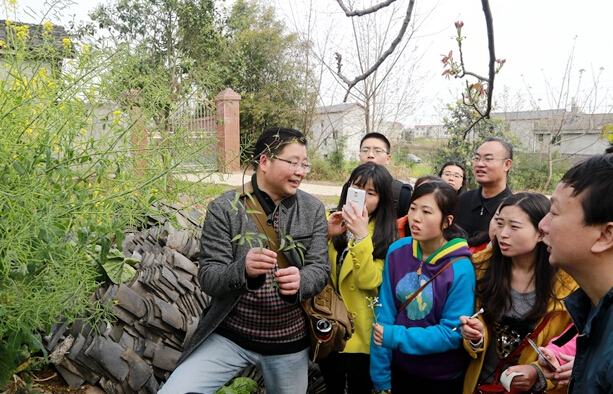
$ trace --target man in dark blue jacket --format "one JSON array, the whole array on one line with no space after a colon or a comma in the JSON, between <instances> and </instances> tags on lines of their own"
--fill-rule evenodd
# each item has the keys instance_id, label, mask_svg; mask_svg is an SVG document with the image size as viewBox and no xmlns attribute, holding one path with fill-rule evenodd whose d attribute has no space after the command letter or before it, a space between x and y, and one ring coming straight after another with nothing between
<instances>
[{"instance_id":1,"label":"man in dark blue jacket","mask_svg":"<svg viewBox=\"0 0 613 394\"><path fill-rule=\"evenodd\" d=\"M581 287L564 301L579 332L577 340L577 350L568 393L582 394L613 393L613 154L593 157L571 168L562 178L551 198L552 204L550 212L540 221L539 228L545 233L543 242L549 246L551 264L564 270L574 278Z\"/></svg>"}]
</instances>

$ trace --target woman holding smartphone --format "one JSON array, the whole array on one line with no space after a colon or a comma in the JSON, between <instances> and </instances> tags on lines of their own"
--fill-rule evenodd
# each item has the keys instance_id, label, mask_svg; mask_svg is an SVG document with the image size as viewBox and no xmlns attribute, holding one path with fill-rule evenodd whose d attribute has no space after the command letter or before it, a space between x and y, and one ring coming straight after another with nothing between
<instances>
[{"instance_id":1,"label":"woman holding smartphone","mask_svg":"<svg viewBox=\"0 0 613 394\"><path fill-rule=\"evenodd\" d=\"M576 283L564 272L550 265L548 248L542 241L543 234L538 227L539 222L549 211L551 204L548 198L542 194L522 192L507 197L497 209L495 235L491 247L473 256L477 278L476 291L476 308L483 307L486 312L478 318L461 317L464 346L471 358L464 383L464 393L469 394L483 386L500 388L502 375L506 374L513 392L538 392L545 390L550 393L566 392L566 388L556 387L545 377L538 365L538 355L526 339L528 335L537 346L544 346L554 337L562 333L571 321L561 300L577 289Z\"/></svg>"},{"instance_id":2,"label":"woman holding smartphone","mask_svg":"<svg viewBox=\"0 0 613 394\"><path fill-rule=\"evenodd\" d=\"M331 264L331 281L335 289L342 297L349 312L354 316L355 331L342 353L333 352L325 358L318 361L326 386L327 394L345 393L346 384L349 394L370 394L372 389L369 358L373 316L371 304L378 295L378 288L381 283L384 262L388 247L396 238L396 216L392 193L392 176L382 165L367 163L359 166L352 173L348 181L350 188L342 194L338 206L338 211L331 214L328 221L329 253ZM364 204L362 209L347 194L352 193L359 196L360 192L352 192L351 188L365 191Z\"/></svg>"}]
</instances>

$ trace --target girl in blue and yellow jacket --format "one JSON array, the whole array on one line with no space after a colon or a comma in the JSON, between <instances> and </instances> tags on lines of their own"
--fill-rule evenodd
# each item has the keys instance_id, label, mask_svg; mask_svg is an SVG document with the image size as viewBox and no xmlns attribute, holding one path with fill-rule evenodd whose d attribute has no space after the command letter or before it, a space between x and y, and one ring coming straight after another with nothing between
<instances>
[{"instance_id":1,"label":"girl in blue and yellow jacket","mask_svg":"<svg viewBox=\"0 0 613 394\"><path fill-rule=\"evenodd\" d=\"M369 351L372 328L373 310L369 306L377 295L381 283L384 260L388 247L396 238L396 219L392 191L392 176L382 165L367 163L356 168L352 173L348 182L351 187L366 190L364 209L356 214L357 206L351 201L351 211L345 206L346 190L341 196L337 212L331 214L328 221L329 241L329 256L331 263L331 281L335 289L340 293L349 312L354 317L355 331L342 353L333 352L325 358L318 361L326 386L327 394L344 393L347 384L349 394L371 394L372 384L369 373Z\"/></svg>"},{"instance_id":2,"label":"girl in blue and yellow jacket","mask_svg":"<svg viewBox=\"0 0 613 394\"><path fill-rule=\"evenodd\" d=\"M392 244L388 250L379 297L380 306L375 309L375 320L371 350L371 375L377 391L402 393L409 392L454 394L461 393L464 374L468 363L468 358L462 346L462 338L459 330L453 330L459 323L459 316L473 313L474 301L475 276L466 239L457 237L464 234L453 222L459 199L454 189L445 182L435 181L422 184L414 190L408 215L409 223L412 236L401 239ZM440 271L439 275L422 290L404 309L398 310L408 298ZM449 267L441 271L446 264L454 260Z\"/></svg>"}]
</instances>

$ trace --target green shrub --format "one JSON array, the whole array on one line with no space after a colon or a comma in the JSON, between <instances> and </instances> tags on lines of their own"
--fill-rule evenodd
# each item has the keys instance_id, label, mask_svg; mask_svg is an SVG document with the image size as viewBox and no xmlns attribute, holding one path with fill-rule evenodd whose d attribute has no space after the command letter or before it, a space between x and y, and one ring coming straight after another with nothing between
<instances>
[{"instance_id":1,"label":"green shrub","mask_svg":"<svg viewBox=\"0 0 613 394\"><path fill-rule=\"evenodd\" d=\"M509 177L509 182L513 190L520 191L535 191L547 194L551 194L564 173L569 169L569 161L558 157L554 160L554 169L551 180L547 186L548 170L548 163L546 158L542 155L517 152L514 158L514 162Z\"/></svg>"},{"instance_id":2,"label":"green shrub","mask_svg":"<svg viewBox=\"0 0 613 394\"><path fill-rule=\"evenodd\" d=\"M51 41L52 24L44 23L42 35L43 46L27 48L28 28L7 22L7 42L3 44L0 68L0 175L0 388L31 355L42 351L43 361L45 356L41 338L59 318L70 324L74 319L86 317L93 327L108 316L104 309L90 303L89 299L100 282L107 279L98 265L105 262L113 242L120 248L124 230L139 225L152 203L160 199L175 201L178 192L169 181L172 168L205 147L186 144L177 148L169 162L167 146L184 139L180 129L172 135L160 134L160 145L135 146L131 143L144 132L137 125L151 126L153 117L144 102L136 112L110 99L108 81L102 74L119 53L109 55L86 47L78 48L66 37L62 42L63 50ZM68 58L68 68L61 68L61 58Z\"/></svg>"}]
</instances>

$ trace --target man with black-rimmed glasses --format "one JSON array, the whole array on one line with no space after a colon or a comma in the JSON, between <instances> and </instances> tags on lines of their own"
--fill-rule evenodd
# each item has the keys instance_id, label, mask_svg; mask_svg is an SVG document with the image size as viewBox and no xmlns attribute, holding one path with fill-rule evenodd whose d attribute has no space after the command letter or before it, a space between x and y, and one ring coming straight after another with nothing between
<instances>
[{"instance_id":1,"label":"man with black-rimmed glasses","mask_svg":"<svg viewBox=\"0 0 613 394\"><path fill-rule=\"evenodd\" d=\"M375 132L365 134L360 143L359 156L360 164L370 163L369 162L386 166L391 162L391 146L389 140L382 134ZM394 179L392 183L392 191L397 215L397 219L407 215L413 188L410 184ZM343 187L343 193L350 185L346 183Z\"/></svg>"},{"instance_id":2,"label":"man with black-rimmed glasses","mask_svg":"<svg viewBox=\"0 0 613 394\"><path fill-rule=\"evenodd\" d=\"M307 155L306 139L300 131L286 128L272 128L264 132L256 142L252 165L255 170L251 180L238 189L229 191L209 203L201 237L198 277L203 291L212 297L209 307L200 317L195 330L188 328L185 348L174 371L158 394L182 394L189 393L212 394L248 365L256 365L261 369L266 391L270 394L305 394L308 387L308 365L310 341L306 317L299 303L321 292L328 281L330 270L327 251L327 224L323 202L298 188L311 168ZM282 252L286 259L281 258L268 237L271 232L277 234L273 237L294 244ZM265 244L258 241L264 237L271 242Z\"/></svg>"},{"instance_id":3,"label":"man with black-rimmed glasses","mask_svg":"<svg viewBox=\"0 0 613 394\"><path fill-rule=\"evenodd\" d=\"M454 222L467 232L470 247L472 238L478 238L479 233L489 229L489 222L503 199L512 194L507 184L508 173L513 163L513 149L509 143L499 138L490 137L478 148L472 160L473 173L476 181L481 187L471 190L460 195L460 206Z\"/></svg>"}]
</instances>

